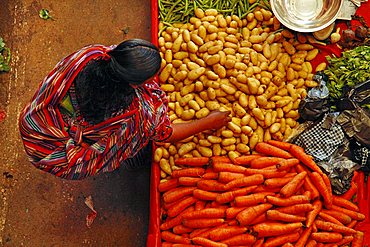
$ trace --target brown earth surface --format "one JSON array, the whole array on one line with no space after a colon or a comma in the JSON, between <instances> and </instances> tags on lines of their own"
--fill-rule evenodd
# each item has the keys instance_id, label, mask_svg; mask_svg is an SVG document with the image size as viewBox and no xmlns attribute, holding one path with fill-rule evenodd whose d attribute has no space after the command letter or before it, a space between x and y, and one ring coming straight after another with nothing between
<instances>
[{"instance_id":1,"label":"brown earth surface","mask_svg":"<svg viewBox=\"0 0 370 247\"><path fill-rule=\"evenodd\" d=\"M145 246L148 226L150 168L134 172L118 170L113 173L100 175L80 181L63 180L41 171L32 166L27 160L19 134L17 120L20 112L33 95L39 83L61 58L88 44L97 43L108 45L118 43L125 39L136 37L150 40L151 21L150 23L150 1L139 0L135 1L94 0L76 1L70 0L60 1L46 0L42 1L28 0L2 0L0 6L0 35L12 51L11 72L0 74L0 109L6 110L7 116L0 124L0 246L29 246L33 247L44 246L125 246L132 247ZM91 196L98 215L89 229L86 225L86 216L92 211L84 204L87 196ZM37 13L43 8L48 9L55 20L42 20Z\"/></svg>"}]
</instances>

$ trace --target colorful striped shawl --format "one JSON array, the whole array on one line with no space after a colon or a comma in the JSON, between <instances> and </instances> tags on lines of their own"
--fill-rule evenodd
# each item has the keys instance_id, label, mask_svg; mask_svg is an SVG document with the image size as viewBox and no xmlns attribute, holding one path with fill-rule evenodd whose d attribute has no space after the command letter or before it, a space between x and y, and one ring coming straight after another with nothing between
<instances>
[{"instance_id":1,"label":"colorful striped shawl","mask_svg":"<svg viewBox=\"0 0 370 247\"><path fill-rule=\"evenodd\" d=\"M116 46L89 45L62 59L42 82L31 101L23 110L19 119L19 127L25 150L32 164L42 170L67 179L80 179L94 175L101 171L114 171L125 159L133 156L151 140L158 141L165 140L171 133L170 121L167 115L168 102L165 94L154 81L145 84L135 89L136 95L130 107L123 114L116 116L96 125L89 125L86 121L79 122L75 121L68 123L64 121L58 106L72 84L75 77L89 60L101 58L109 59L107 52ZM83 142L84 137L93 140L94 144L89 145Z\"/></svg>"}]
</instances>

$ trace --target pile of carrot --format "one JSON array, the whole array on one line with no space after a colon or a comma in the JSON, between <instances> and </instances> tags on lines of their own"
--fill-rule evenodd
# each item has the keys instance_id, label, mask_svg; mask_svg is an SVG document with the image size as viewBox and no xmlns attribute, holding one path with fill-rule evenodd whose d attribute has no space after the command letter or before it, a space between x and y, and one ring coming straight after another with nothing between
<instances>
[{"instance_id":1,"label":"pile of carrot","mask_svg":"<svg viewBox=\"0 0 370 247\"><path fill-rule=\"evenodd\" d=\"M271 140L272 141L257 143L255 154L239 157L232 160L226 157L215 157L179 158L176 163L183 165L182 169L173 171L171 178L159 184L158 189L161 194L161 231L162 247L180 247L200 246L209 247L250 246L254 247L295 246L350 246L355 247L363 245L364 233L355 229L357 222L364 220L366 216L359 212L359 208L351 199L356 191L352 189L342 195L333 195L329 178L317 165L312 158L300 147L293 144Z\"/></svg>"}]
</instances>

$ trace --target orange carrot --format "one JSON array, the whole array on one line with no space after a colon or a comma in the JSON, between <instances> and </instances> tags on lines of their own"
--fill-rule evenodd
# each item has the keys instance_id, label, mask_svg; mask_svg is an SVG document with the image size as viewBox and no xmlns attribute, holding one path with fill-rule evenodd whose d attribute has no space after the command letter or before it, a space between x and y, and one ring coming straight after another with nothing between
<instances>
[{"instance_id":1,"label":"orange carrot","mask_svg":"<svg viewBox=\"0 0 370 247\"><path fill-rule=\"evenodd\" d=\"M300 222L294 223L288 223L268 222L264 222L251 226L252 234L258 237L264 237L277 236L289 233L295 232L302 228L303 226L304 225Z\"/></svg>"},{"instance_id":2,"label":"orange carrot","mask_svg":"<svg viewBox=\"0 0 370 247\"><path fill-rule=\"evenodd\" d=\"M358 231L357 231L352 242L351 247L361 247L363 246L364 238L364 232Z\"/></svg>"},{"instance_id":3,"label":"orange carrot","mask_svg":"<svg viewBox=\"0 0 370 247\"><path fill-rule=\"evenodd\" d=\"M286 184L292 179L293 175L289 175L289 177L288 174L283 177L273 178L269 178L264 181L264 185L269 188L273 188L282 187Z\"/></svg>"},{"instance_id":4,"label":"orange carrot","mask_svg":"<svg viewBox=\"0 0 370 247\"><path fill-rule=\"evenodd\" d=\"M227 190L233 189L234 188L250 186L262 184L264 181L264 176L261 174L252 174L254 175L246 176L233 180L224 185L224 189Z\"/></svg>"},{"instance_id":5,"label":"orange carrot","mask_svg":"<svg viewBox=\"0 0 370 247\"><path fill-rule=\"evenodd\" d=\"M188 212L194 211L194 207L188 207L178 215L176 217L168 219L160 225L160 229L163 230L168 230L172 228L177 225L180 225L182 221L182 215Z\"/></svg>"},{"instance_id":6,"label":"orange carrot","mask_svg":"<svg viewBox=\"0 0 370 247\"><path fill-rule=\"evenodd\" d=\"M350 235L346 236L343 236L343 237L342 241L335 243L339 246L345 246L343 245L348 244L354 240L354 236Z\"/></svg>"},{"instance_id":7,"label":"orange carrot","mask_svg":"<svg viewBox=\"0 0 370 247\"><path fill-rule=\"evenodd\" d=\"M266 213L259 215L258 217L253 220L250 224L251 225L260 224L258 223L266 222L267 220Z\"/></svg>"},{"instance_id":8,"label":"orange carrot","mask_svg":"<svg viewBox=\"0 0 370 247\"><path fill-rule=\"evenodd\" d=\"M247 208L248 207L228 207L230 208L226 209L226 219L234 219L239 213Z\"/></svg>"},{"instance_id":9,"label":"orange carrot","mask_svg":"<svg viewBox=\"0 0 370 247\"><path fill-rule=\"evenodd\" d=\"M180 235L175 234L169 231L162 231L161 234L161 238L166 241L169 242L176 243L191 244L191 240Z\"/></svg>"},{"instance_id":10,"label":"orange carrot","mask_svg":"<svg viewBox=\"0 0 370 247\"><path fill-rule=\"evenodd\" d=\"M320 212L322 208L322 202L320 200L316 200L312 203L313 207L313 210L309 211L307 214L306 227L310 227L314 222L317 216Z\"/></svg>"},{"instance_id":11,"label":"orange carrot","mask_svg":"<svg viewBox=\"0 0 370 247\"><path fill-rule=\"evenodd\" d=\"M199 210L204 209L207 202L208 201L198 200L197 200L194 206L195 210Z\"/></svg>"},{"instance_id":12,"label":"orange carrot","mask_svg":"<svg viewBox=\"0 0 370 247\"><path fill-rule=\"evenodd\" d=\"M356 226L358 222L357 220L352 220L349 224L345 225L348 227L354 229Z\"/></svg>"},{"instance_id":13,"label":"orange carrot","mask_svg":"<svg viewBox=\"0 0 370 247\"><path fill-rule=\"evenodd\" d=\"M354 211L359 211L359 207L357 205L350 201L341 197L334 195L333 196L333 204L337 206L341 207Z\"/></svg>"},{"instance_id":14,"label":"orange carrot","mask_svg":"<svg viewBox=\"0 0 370 247\"><path fill-rule=\"evenodd\" d=\"M215 180L202 179L197 183L197 187L202 190L211 191L225 191L225 186L224 184L219 182Z\"/></svg>"},{"instance_id":15,"label":"orange carrot","mask_svg":"<svg viewBox=\"0 0 370 247\"><path fill-rule=\"evenodd\" d=\"M289 197L296 193L298 191L299 187L299 185L303 185L303 183L304 179L307 174L307 172L300 172L295 177L294 176L290 182L289 182L280 190L280 194L284 197Z\"/></svg>"},{"instance_id":16,"label":"orange carrot","mask_svg":"<svg viewBox=\"0 0 370 247\"><path fill-rule=\"evenodd\" d=\"M357 193L358 189L358 187L356 183L352 181L350 184L350 188L344 193L341 195L339 196L342 198L347 200L351 200L356 193Z\"/></svg>"},{"instance_id":17,"label":"orange carrot","mask_svg":"<svg viewBox=\"0 0 370 247\"><path fill-rule=\"evenodd\" d=\"M192 195L193 194L193 190L197 187L177 187L176 189L169 191L168 191L163 194L163 198L164 202L169 203L176 201L186 196Z\"/></svg>"},{"instance_id":18,"label":"orange carrot","mask_svg":"<svg viewBox=\"0 0 370 247\"><path fill-rule=\"evenodd\" d=\"M211 240L216 241L218 241L226 239L237 235L242 234L247 232L248 228L239 226L224 226L215 229L211 231L209 236Z\"/></svg>"},{"instance_id":19,"label":"orange carrot","mask_svg":"<svg viewBox=\"0 0 370 247\"><path fill-rule=\"evenodd\" d=\"M326 222L321 220L315 220L315 223L318 229L322 229L320 230L331 232L331 231L345 234L346 235L351 235L356 233L356 230L353 229L342 225L338 225L330 222Z\"/></svg>"},{"instance_id":20,"label":"orange carrot","mask_svg":"<svg viewBox=\"0 0 370 247\"><path fill-rule=\"evenodd\" d=\"M233 163L216 163L212 165L215 172L227 172L244 173L246 169L246 168L242 166L231 164Z\"/></svg>"},{"instance_id":21,"label":"orange carrot","mask_svg":"<svg viewBox=\"0 0 370 247\"><path fill-rule=\"evenodd\" d=\"M304 150L300 147L296 145L292 144L289 151L294 157L298 159L310 169L315 172L320 173L318 174L323 174L322 170L320 168L314 161L311 156L310 156L304 152Z\"/></svg>"},{"instance_id":22,"label":"orange carrot","mask_svg":"<svg viewBox=\"0 0 370 247\"><path fill-rule=\"evenodd\" d=\"M193 196L198 199L203 200L210 201L208 200L213 201L216 199L216 198L218 194L219 193L213 192L197 189L196 188L193 192Z\"/></svg>"},{"instance_id":23,"label":"orange carrot","mask_svg":"<svg viewBox=\"0 0 370 247\"><path fill-rule=\"evenodd\" d=\"M197 219L183 219L182 223L183 223L184 226L192 228L204 228L217 226L223 224L225 220L222 218L199 218ZM195 210L194 212L196 212Z\"/></svg>"},{"instance_id":24,"label":"orange carrot","mask_svg":"<svg viewBox=\"0 0 370 247\"><path fill-rule=\"evenodd\" d=\"M244 177L244 174L240 173L228 172L219 172L218 175L218 181L222 183L227 183L235 179L239 178Z\"/></svg>"},{"instance_id":25,"label":"orange carrot","mask_svg":"<svg viewBox=\"0 0 370 247\"><path fill-rule=\"evenodd\" d=\"M283 213L292 214L294 215L311 211L312 209L313 211L313 205L309 203L304 203L300 204L296 204L289 206L277 208L275 209Z\"/></svg>"},{"instance_id":26,"label":"orange carrot","mask_svg":"<svg viewBox=\"0 0 370 247\"><path fill-rule=\"evenodd\" d=\"M259 238L257 239L256 239L255 243L251 246L253 247L262 247L264 243L265 239L264 241L264 238Z\"/></svg>"},{"instance_id":27,"label":"orange carrot","mask_svg":"<svg viewBox=\"0 0 370 247\"><path fill-rule=\"evenodd\" d=\"M284 142L276 140L270 140L268 141L267 142L267 143L274 146L284 150L287 151L289 151L292 144L287 142Z\"/></svg>"},{"instance_id":28,"label":"orange carrot","mask_svg":"<svg viewBox=\"0 0 370 247\"><path fill-rule=\"evenodd\" d=\"M277 210L268 210L266 213L266 217L268 220L275 221L280 221L293 223L294 222L301 222L306 220L306 217L295 215L291 214L283 213Z\"/></svg>"},{"instance_id":29,"label":"orange carrot","mask_svg":"<svg viewBox=\"0 0 370 247\"><path fill-rule=\"evenodd\" d=\"M172 245L168 247L203 247L201 245L187 244L172 244ZM162 245L161 247L166 247Z\"/></svg>"},{"instance_id":30,"label":"orange carrot","mask_svg":"<svg viewBox=\"0 0 370 247\"><path fill-rule=\"evenodd\" d=\"M172 178L168 180L163 182L159 183L158 187L158 191L160 192L164 192L177 187L179 183L178 184L178 179L176 178Z\"/></svg>"},{"instance_id":31,"label":"orange carrot","mask_svg":"<svg viewBox=\"0 0 370 247\"><path fill-rule=\"evenodd\" d=\"M315 233L311 233L311 238L317 241L317 242L326 243L333 243L341 241L343 237L342 234L335 232L313 232Z\"/></svg>"},{"instance_id":32,"label":"orange carrot","mask_svg":"<svg viewBox=\"0 0 370 247\"><path fill-rule=\"evenodd\" d=\"M327 215L332 216L334 218L338 221L342 223L343 225L347 225L348 224L352 221L351 217L343 213L339 212L335 210L330 210L322 209L322 210L319 215L321 218L322 216L323 220L326 214ZM325 220L329 220L327 219L325 219ZM323 215L324 213L325 215ZM330 222L332 222L331 220ZM334 221L333 223L335 223Z\"/></svg>"},{"instance_id":33,"label":"orange carrot","mask_svg":"<svg viewBox=\"0 0 370 247\"><path fill-rule=\"evenodd\" d=\"M189 238L193 239L191 238L197 237L199 236L208 238L209 236L209 232L214 229L213 227L210 227L206 228L199 228L193 229L193 231L189 233Z\"/></svg>"},{"instance_id":34,"label":"orange carrot","mask_svg":"<svg viewBox=\"0 0 370 247\"><path fill-rule=\"evenodd\" d=\"M340 207L336 205L333 205L332 208L334 210L342 213L347 215L353 219L356 220L361 221L365 219L366 218L365 215L359 212L358 212L344 208Z\"/></svg>"},{"instance_id":35,"label":"orange carrot","mask_svg":"<svg viewBox=\"0 0 370 247\"><path fill-rule=\"evenodd\" d=\"M257 158L251 161L249 167L258 169L276 165L280 162L281 162L286 159L275 157L270 157L272 156L264 157L263 156L258 158Z\"/></svg>"},{"instance_id":36,"label":"orange carrot","mask_svg":"<svg viewBox=\"0 0 370 247\"><path fill-rule=\"evenodd\" d=\"M330 192L330 191L324 181L323 177L317 172L313 172L309 174L309 175L313 183L316 187L320 193L323 198L325 206L329 209L331 208L333 203L332 200L332 195Z\"/></svg>"},{"instance_id":37,"label":"orange carrot","mask_svg":"<svg viewBox=\"0 0 370 247\"><path fill-rule=\"evenodd\" d=\"M218 179L219 174L217 173L219 172L214 172L212 168L212 171L211 169L207 169L205 173L203 174L202 178L205 179Z\"/></svg>"},{"instance_id":38,"label":"orange carrot","mask_svg":"<svg viewBox=\"0 0 370 247\"><path fill-rule=\"evenodd\" d=\"M297 204L308 203L310 202L310 198L309 198L305 195L294 195L286 198L282 198L271 195L267 195L266 198L267 202L268 202L276 206L284 207L285 206L289 206Z\"/></svg>"},{"instance_id":39,"label":"orange carrot","mask_svg":"<svg viewBox=\"0 0 370 247\"><path fill-rule=\"evenodd\" d=\"M222 243L226 244L228 246L236 246L236 245L240 246L244 246L253 244L255 241L255 237L247 233L243 233L245 234L241 234L234 236L233 236L225 240L222 240Z\"/></svg>"},{"instance_id":40,"label":"orange carrot","mask_svg":"<svg viewBox=\"0 0 370 247\"><path fill-rule=\"evenodd\" d=\"M240 225L247 225L249 224L256 218L260 215L263 214L272 207L272 204L265 203L263 204L258 205L250 207L249 207L242 211L236 216L236 220L238 221Z\"/></svg>"},{"instance_id":41,"label":"orange carrot","mask_svg":"<svg viewBox=\"0 0 370 247\"><path fill-rule=\"evenodd\" d=\"M256 152L276 157L284 158L286 159L294 157L288 152L282 149L272 145L264 142L259 142L255 147L255 151L258 151Z\"/></svg>"},{"instance_id":42,"label":"orange carrot","mask_svg":"<svg viewBox=\"0 0 370 247\"><path fill-rule=\"evenodd\" d=\"M312 227L308 227L304 229L300 236L299 240L296 242L295 247L305 247L308 240L312 232L313 228Z\"/></svg>"},{"instance_id":43,"label":"orange carrot","mask_svg":"<svg viewBox=\"0 0 370 247\"><path fill-rule=\"evenodd\" d=\"M225 216L225 212L226 210L222 208L204 208L206 209L197 210L183 214L183 218L186 219L212 218L222 218Z\"/></svg>"},{"instance_id":44,"label":"orange carrot","mask_svg":"<svg viewBox=\"0 0 370 247\"><path fill-rule=\"evenodd\" d=\"M264 156L260 154L252 154L250 155L246 155L240 156L234 159L235 164L239 165L246 166L250 165L251 162L257 158L262 157Z\"/></svg>"},{"instance_id":45,"label":"orange carrot","mask_svg":"<svg viewBox=\"0 0 370 247\"><path fill-rule=\"evenodd\" d=\"M216 198L216 202L221 203L219 204L227 203L233 201L236 196L239 196L248 194L257 188L256 184L255 186L250 186L238 189L232 191L228 191L217 195Z\"/></svg>"},{"instance_id":46,"label":"orange carrot","mask_svg":"<svg viewBox=\"0 0 370 247\"><path fill-rule=\"evenodd\" d=\"M227 244L219 243L216 242L208 239L207 238L199 237L195 237L191 239L194 244L198 244L204 247L228 247L228 245Z\"/></svg>"},{"instance_id":47,"label":"orange carrot","mask_svg":"<svg viewBox=\"0 0 370 247\"><path fill-rule=\"evenodd\" d=\"M307 242L307 243L305 247L316 247L317 246L317 242L315 240L311 239ZM299 247L301 247L300 245Z\"/></svg>"},{"instance_id":48,"label":"orange carrot","mask_svg":"<svg viewBox=\"0 0 370 247\"><path fill-rule=\"evenodd\" d=\"M305 177L305 181L303 185L303 186L306 191L310 191L311 193L311 199L313 199L314 200L319 198L320 194L316 187L315 186L312 182L312 181L309 176L307 176ZM308 172L309 170L301 165L299 164L295 167L298 173L299 172L305 171Z\"/></svg>"},{"instance_id":49,"label":"orange carrot","mask_svg":"<svg viewBox=\"0 0 370 247\"><path fill-rule=\"evenodd\" d=\"M262 203L266 202L266 196L274 194L275 193L267 192L261 192L259 193L254 193L249 195L241 196L236 196L235 199L235 206L240 207L253 206Z\"/></svg>"},{"instance_id":50,"label":"orange carrot","mask_svg":"<svg viewBox=\"0 0 370 247\"><path fill-rule=\"evenodd\" d=\"M264 244L264 247L275 247L284 245L286 243L296 242L300 237L300 234L297 232L292 232L294 233L289 233L279 236L275 236L277 237L267 239Z\"/></svg>"},{"instance_id":51,"label":"orange carrot","mask_svg":"<svg viewBox=\"0 0 370 247\"><path fill-rule=\"evenodd\" d=\"M254 191L255 193L264 192L272 192L277 194L280 190L281 188L278 187L274 188L270 188L263 185L258 185L256 189Z\"/></svg>"},{"instance_id":52,"label":"orange carrot","mask_svg":"<svg viewBox=\"0 0 370 247\"><path fill-rule=\"evenodd\" d=\"M283 243L282 247L294 247L294 245L288 242L284 244Z\"/></svg>"},{"instance_id":53,"label":"orange carrot","mask_svg":"<svg viewBox=\"0 0 370 247\"><path fill-rule=\"evenodd\" d=\"M291 158L289 159L285 159L276 164L276 168L279 170L286 170L290 169L290 168L295 166L301 162L297 159L295 158Z\"/></svg>"},{"instance_id":54,"label":"orange carrot","mask_svg":"<svg viewBox=\"0 0 370 247\"><path fill-rule=\"evenodd\" d=\"M232 163L230 158L229 158L225 156L212 156L211 159L211 164L220 163Z\"/></svg>"},{"instance_id":55,"label":"orange carrot","mask_svg":"<svg viewBox=\"0 0 370 247\"><path fill-rule=\"evenodd\" d=\"M179 177L178 180L178 184L184 186L196 186L197 182L201 180L203 178L197 177Z\"/></svg>"},{"instance_id":56,"label":"orange carrot","mask_svg":"<svg viewBox=\"0 0 370 247\"><path fill-rule=\"evenodd\" d=\"M249 168L245 168L244 174L246 175L261 174L262 174L265 179L272 178L280 177L284 177L285 176L287 172L285 171L279 171L275 168L276 169L259 169Z\"/></svg>"},{"instance_id":57,"label":"orange carrot","mask_svg":"<svg viewBox=\"0 0 370 247\"><path fill-rule=\"evenodd\" d=\"M190 168L186 168L175 170L173 171L171 175L173 178L184 177L200 177L205 173L205 169L200 167L192 167Z\"/></svg>"},{"instance_id":58,"label":"orange carrot","mask_svg":"<svg viewBox=\"0 0 370 247\"><path fill-rule=\"evenodd\" d=\"M175 164L178 165L194 166L201 166L208 165L210 161L211 160L207 157L181 157L175 160Z\"/></svg>"},{"instance_id":59,"label":"orange carrot","mask_svg":"<svg viewBox=\"0 0 370 247\"><path fill-rule=\"evenodd\" d=\"M172 229L172 232L175 234L180 235L185 233L189 233L189 232L193 231L193 229L188 227L186 227L182 225L176 225L178 226L174 226Z\"/></svg>"},{"instance_id":60,"label":"orange carrot","mask_svg":"<svg viewBox=\"0 0 370 247\"><path fill-rule=\"evenodd\" d=\"M181 200L175 205L167 211L167 215L170 217L174 217L181 213L183 211L187 208L193 204L197 201L197 199L193 197L188 197L188 198Z\"/></svg>"}]
</instances>

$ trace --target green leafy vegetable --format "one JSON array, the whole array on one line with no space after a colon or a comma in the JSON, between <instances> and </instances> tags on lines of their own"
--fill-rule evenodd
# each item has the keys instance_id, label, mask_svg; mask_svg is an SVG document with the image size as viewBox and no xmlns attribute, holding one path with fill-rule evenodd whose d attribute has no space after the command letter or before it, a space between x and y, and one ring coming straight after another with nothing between
<instances>
[{"instance_id":1,"label":"green leafy vegetable","mask_svg":"<svg viewBox=\"0 0 370 247\"><path fill-rule=\"evenodd\" d=\"M0 72L8 72L10 69L9 63L10 63L11 54L10 50L6 45L3 39L0 36Z\"/></svg>"},{"instance_id":2,"label":"green leafy vegetable","mask_svg":"<svg viewBox=\"0 0 370 247\"><path fill-rule=\"evenodd\" d=\"M45 20L49 19L53 19L53 17L52 17L47 9L41 9L39 12L40 19L41 18Z\"/></svg>"}]
</instances>

